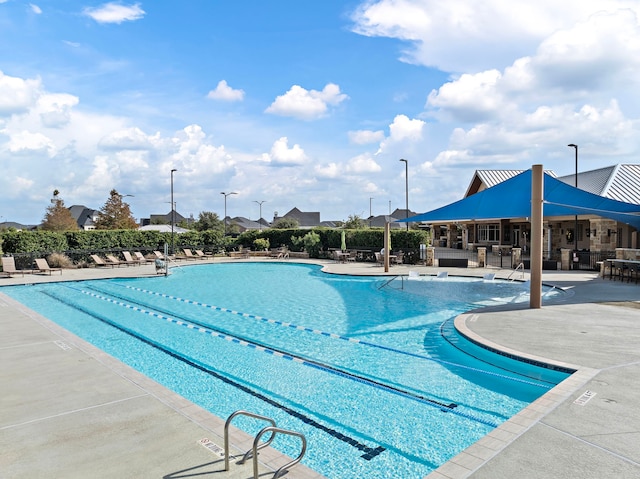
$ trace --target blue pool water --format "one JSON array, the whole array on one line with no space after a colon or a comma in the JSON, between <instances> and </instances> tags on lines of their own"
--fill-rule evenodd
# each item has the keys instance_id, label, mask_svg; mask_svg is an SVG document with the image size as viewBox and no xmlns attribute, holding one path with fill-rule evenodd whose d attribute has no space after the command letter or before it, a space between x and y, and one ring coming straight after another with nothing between
<instances>
[{"instance_id":1,"label":"blue pool water","mask_svg":"<svg viewBox=\"0 0 640 479\"><path fill-rule=\"evenodd\" d=\"M449 278L445 280L413 281L398 279L326 275L316 266L274 263L232 263L176 268L169 277L108 280L26 286L4 287L2 291L223 419L240 409L274 418L279 427L304 433L309 444L303 463L330 478L421 478L473 443L564 379L566 374L534 366L489 353L465 341L455 331L451 322L458 314L480 306L529 300L525 288L520 283ZM300 450L297 440L280 435L272 445L295 458ZM234 424L254 435L264 424L240 417Z\"/></svg>"}]
</instances>

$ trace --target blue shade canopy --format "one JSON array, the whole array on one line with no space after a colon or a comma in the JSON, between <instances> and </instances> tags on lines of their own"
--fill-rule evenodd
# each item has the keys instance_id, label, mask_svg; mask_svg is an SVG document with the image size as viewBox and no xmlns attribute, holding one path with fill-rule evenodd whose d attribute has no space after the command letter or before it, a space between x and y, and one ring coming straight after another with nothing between
<instances>
[{"instance_id":1,"label":"blue shade canopy","mask_svg":"<svg viewBox=\"0 0 640 479\"><path fill-rule=\"evenodd\" d=\"M528 170L518 175L485 190L458 201L426 213L399 220L399 222L425 222L430 223L460 221L477 221L531 217L531 197L532 171ZM619 221L640 229L640 205L622 202L610 199L584 191L569 185L545 173L544 178L544 200L543 211L544 217L578 215L595 215Z\"/></svg>"}]
</instances>

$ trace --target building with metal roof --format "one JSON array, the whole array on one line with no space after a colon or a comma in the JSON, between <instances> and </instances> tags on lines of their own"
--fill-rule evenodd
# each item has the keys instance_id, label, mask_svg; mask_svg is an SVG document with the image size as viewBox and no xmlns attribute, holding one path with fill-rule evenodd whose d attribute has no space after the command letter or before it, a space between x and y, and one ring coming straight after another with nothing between
<instances>
[{"instance_id":1,"label":"building with metal roof","mask_svg":"<svg viewBox=\"0 0 640 479\"><path fill-rule=\"evenodd\" d=\"M577 187L581 189L607 198L634 204L640 204L640 165L636 164L619 164L594 170L578 173L578 179ZM575 186L575 174L563 176L558 178L562 182Z\"/></svg>"},{"instance_id":2,"label":"building with metal roof","mask_svg":"<svg viewBox=\"0 0 640 479\"><path fill-rule=\"evenodd\" d=\"M592 209L574 214L565 213L558 215L545 217L544 232L545 257L552 258L562 249L574 250L582 253L595 252L611 252L617 248L635 248L640 244L635 222L612 218L609 214ZM434 244L445 246L472 249L478 246L485 246L496 249L506 246L519 247L526 251L531 235L528 214L523 214L521 218L488 216L484 219L474 218L430 222L434 232ZM607 199L640 206L640 165L628 164L620 164L590 171L580 172L577 179L578 189ZM464 197L466 199L511 180L527 170L476 170ZM570 186L576 186L576 175L568 175L558 178L553 171L545 171L548 175ZM500 200L507 204L512 200L513 194L508 194Z\"/></svg>"}]
</instances>

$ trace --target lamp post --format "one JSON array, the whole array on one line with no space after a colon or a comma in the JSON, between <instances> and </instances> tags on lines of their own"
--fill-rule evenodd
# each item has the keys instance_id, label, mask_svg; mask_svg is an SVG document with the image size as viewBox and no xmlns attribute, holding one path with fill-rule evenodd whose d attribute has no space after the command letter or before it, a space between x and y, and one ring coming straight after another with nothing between
<instances>
[{"instance_id":1,"label":"lamp post","mask_svg":"<svg viewBox=\"0 0 640 479\"><path fill-rule=\"evenodd\" d=\"M408 160L404 159L400 159L399 161L405 163L405 201L406 199L405 206L405 219L408 219L408 215L409 211L408 206ZM407 221L406 223L406 227L407 233L409 229L409 225Z\"/></svg>"},{"instance_id":2,"label":"lamp post","mask_svg":"<svg viewBox=\"0 0 640 479\"><path fill-rule=\"evenodd\" d=\"M567 146L574 148L575 152L575 187L578 188L578 145L572 143ZM576 213L575 218L574 241L575 255L577 255L578 249L578 216ZM574 260L573 264L575 269L576 264Z\"/></svg>"},{"instance_id":3,"label":"lamp post","mask_svg":"<svg viewBox=\"0 0 640 479\"><path fill-rule=\"evenodd\" d=\"M236 192L230 192L228 193L224 192L219 193L224 196L224 234L226 237L227 231L227 196L237 194Z\"/></svg>"},{"instance_id":4,"label":"lamp post","mask_svg":"<svg viewBox=\"0 0 640 479\"><path fill-rule=\"evenodd\" d=\"M375 199L371 197L369 198L370 208L369 223L369 227L371 227L372 211L372 200Z\"/></svg>"},{"instance_id":5,"label":"lamp post","mask_svg":"<svg viewBox=\"0 0 640 479\"><path fill-rule=\"evenodd\" d=\"M262 222L261 224L262 216L262 212L261 214L262 208L262 204L267 200L260 200L262 201L254 200L255 203L259 204L259 230L261 231ZM226 213L225 216L226 218Z\"/></svg>"},{"instance_id":6,"label":"lamp post","mask_svg":"<svg viewBox=\"0 0 640 479\"><path fill-rule=\"evenodd\" d=\"M171 254L174 254L174 232L175 218L174 197L174 182L173 178L174 174L178 169L171 169Z\"/></svg>"}]
</instances>

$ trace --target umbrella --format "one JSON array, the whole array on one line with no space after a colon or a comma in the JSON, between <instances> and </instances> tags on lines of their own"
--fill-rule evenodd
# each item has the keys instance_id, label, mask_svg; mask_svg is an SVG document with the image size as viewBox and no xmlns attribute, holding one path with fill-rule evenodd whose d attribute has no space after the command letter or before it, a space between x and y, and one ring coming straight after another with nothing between
<instances>
[{"instance_id":1,"label":"umbrella","mask_svg":"<svg viewBox=\"0 0 640 479\"><path fill-rule=\"evenodd\" d=\"M346 234L344 230L341 233L341 249L343 252L346 251Z\"/></svg>"}]
</instances>

